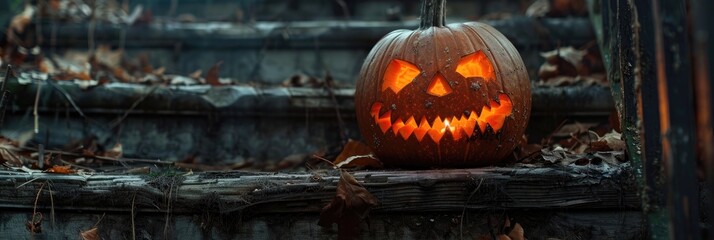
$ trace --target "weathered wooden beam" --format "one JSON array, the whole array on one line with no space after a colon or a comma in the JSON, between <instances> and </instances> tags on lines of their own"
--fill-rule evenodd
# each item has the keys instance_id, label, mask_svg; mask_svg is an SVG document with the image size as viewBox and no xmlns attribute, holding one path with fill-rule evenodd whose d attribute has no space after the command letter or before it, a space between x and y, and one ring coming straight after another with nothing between
<instances>
[{"instance_id":1,"label":"weathered wooden beam","mask_svg":"<svg viewBox=\"0 0 714 240\"><path fill-rule=\"evenodd\" d=\"M318 44L321 49L340 48L360 48L369 49L383 36L396 29L415 29L419 21L399 21L395 22L377 21L312 21L268 22L264 21L247 24L236 24L224 22L200 23L157 23L146 25L127 27L123 25L99 23L94 30L95 41L117 47L123 42L125 48L164 48L173 49L178 46L182 49L261 49L265 47L283 49L314 49ZM556 39L563 45L581 46L595 38L587 18L550 19L538 19L521 16L514 16L503 20L488 20L484 22L493 26L508 37L517 48L549 50L555 47ZM88 38L80 38L76 36L86 36L89 29L88 23L64 23L53 26L49 23L43 24L42 29L53 29L53 31L43 31L44 39L56 39L55 45L58 49L73 48L87 48Z\"/></svg>"},{"instance_id":2,"label":"weathered wooden beam","mask_svg":"<svg viewBox=\"0 0 714 240\"><path fill-rule=\"evenodd\" d=\"M135 175L63 175L39 173L33 174L4 171L0 173L0 209L37 209L123 211L154 212L191 213L207 211L221 214L242 212L259 213L319 212L334 196L339 176L337 171L319 171L299 173L208 172L189 175L169 174ZM631 176L630 168L625 164L621 166L599 166L492 168L413 171L355 171L354 176L374 195L379 199L380 205L376 210L383 212L403 212L458 211L465 209L605 209L631 210L639 209L640 205Z\"/></svg>"},{"instance_id":3,"label":"weathered wooden beam","mask_svg":"<svg viewBox=\"0 0 714 240\"><path fill-rule=\"evenodd\" d=\"M84 90L78 85L68 81L54 84L40 84L42 94L39 101L39 111L52 113L65 110L70 97L84 113L107 114L122 114L131 108L133 114L174 115L202 116L213 113L223 116L292 116L303 117L306 110L311 110L311 115L333 117L336 108L345 116L354 116L354 88L350 87L332 90L337 101L333 101L327 91L323 88L299 87L272 87L230 86L212 87L208 85L182 86L159 86L149 87L139 84L111 83ZM568 115L594 115L607 116L615 108L607 87L597 86L566 86L564 87L534 87L533 92L533 115L563 114ZM34 107L37 88L35 81L45 81L41 79L33 79L29 73L20 77L20 81L28 84L11 83L11 88L19 97L14 102L17 108L23 109ZM57 88L61 88L67 95L62 94ZM137 106L132 107L138 100L142 100Z\"/></svg>"},{"instance_id":4,"label":"weathered wooden beam","mask_svg":"<svg viewBox=\"0 0 714 240\"><path fill-rule=\"evenodd\" d=\"M78 239L81 231L89 230L96 226L100 239L337 239L336 227L324 228L317 225L319 215L313 213L301 214L264 214L256 216L241 214L218 214L206 213L184 214L173 214L168 217L164 214L146 213L138 213L132 218L131 213L106 211L90 212L56 211L53 223L49 214L45 215L41 233L30 234L25 227L31 213L27 211L5 210L0 213L0 231L5 239ZM558 211L497 211L479 210L462 212L427 212L423 213L407 212L392 214L372 212L369 217L369 221L361 224L361 239L478 239L491 236L490 225L509 217L511 222L520 224L524 230L525 236L529 239L644 239L642 228L642 215L636 211L592 211L580 210Z\"/></svg>"}]
</instances>

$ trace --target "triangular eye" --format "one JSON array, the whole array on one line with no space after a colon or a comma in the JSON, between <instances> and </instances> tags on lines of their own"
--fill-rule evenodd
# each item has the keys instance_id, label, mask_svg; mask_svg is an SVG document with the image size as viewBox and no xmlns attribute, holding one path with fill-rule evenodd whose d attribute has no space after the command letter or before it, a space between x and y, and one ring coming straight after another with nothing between
<instances>
[{"instance_id":1,"label":"triangular eye","mask_svg":"<svg viewBox=\"0 0 714 240\"><path fill-rule=\"evenodd\" d=\"M427 93L434 96L440 97L445 96L449 94L453 91L445 79L441 74L437 72L427 89Z\"/></svg>"},{"instance_id":2,"label":"triangular eye","mask_svg":"<svg viewBox=\"0 0 714 240\"><path fill-rule=\"evenodd\" d=\"M495 73L492 65L488 58L483 51L480 50L475 53L470 54L462 58L457 65L456 72L466 78L480 77L486 80L491 80L495 79Z\"/></svg>"},{"instance_id":3,"label":"triangular eye","mask_svg":"<svg viewBox=\"0 0 714 240\"><path fill-rule=\"evenodd\" d=\"M389 64L385 72L383 81L382 90L392 89L396 93L412 82L415 78L421 71L415 65L405 61L397 59L393 59Z\"/></svg>"}]
</instances>

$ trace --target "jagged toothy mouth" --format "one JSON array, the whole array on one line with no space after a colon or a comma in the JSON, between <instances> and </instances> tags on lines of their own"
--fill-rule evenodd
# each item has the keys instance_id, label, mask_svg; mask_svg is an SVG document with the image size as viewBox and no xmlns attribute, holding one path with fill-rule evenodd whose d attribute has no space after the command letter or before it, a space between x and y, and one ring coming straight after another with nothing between
<instances>
[{"instance_id":1,"label":"jagged toothy mouth","mask_svg":"<svg viewBox=\"0 0 714 240\"><path fill-rule=\"evenodd\" d=\"M427 134L437 145L447 131L451 132L454 142L464 137L471 137L474 133L475 127L478 126L481 133L485 133L487 125L491 127L494 132L499 132L503 126L506 117L512 113L512 103L510 99L507 95L503 93L499 95L499 102L491 100L489 106L484 106L479 114L475 111L470 111L469 117L462 114L460 117L453 116L444 118L437 116L432 120L430 125L426 117L422 116L420 122L417 123L414 116L410 116L405 122L400 117L393 121L391 117L391 110L379 115L384 103L376 102L372 105L370 113L376 123L385 135L390 129L394 135L401 136L405 141L413 134L420 143Z\"/></svg>"}]
</instances>

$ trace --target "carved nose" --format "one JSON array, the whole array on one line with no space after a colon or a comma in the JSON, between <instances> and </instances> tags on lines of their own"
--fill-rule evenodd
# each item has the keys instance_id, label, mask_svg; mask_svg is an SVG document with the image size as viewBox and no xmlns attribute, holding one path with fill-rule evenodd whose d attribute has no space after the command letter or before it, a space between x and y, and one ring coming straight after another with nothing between
<instances>
[{"instance_id":1,"label":"carved nose","mask_svg":"<svg viewBox=\"0 0 714 240\"><path fill-rule=\"evenodd\" d=\"M448 95L453 91L449 84L448 83L443 76L443 75L437 72L437 73L433 78L427 89L427 93L434 96L441 97Z\"/></svg>"}]
</instances>

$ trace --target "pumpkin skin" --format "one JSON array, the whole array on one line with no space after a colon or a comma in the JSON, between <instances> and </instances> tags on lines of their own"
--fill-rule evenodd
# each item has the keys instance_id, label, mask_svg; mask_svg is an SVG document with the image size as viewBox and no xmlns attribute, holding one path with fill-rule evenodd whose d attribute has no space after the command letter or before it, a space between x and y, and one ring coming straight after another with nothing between
<instances>
[{"instance_id":1,"label":"pumpkin skin","mask_svg":"<svg viewBox=\"0 0 714 240\"><path fill-rule=\"evenodd\" d=\"M355 95L355 104L358 123L364 141L386 165L409 167L450 167L481 166L494 164L510 155L523 135L530 115L531 103L530 80L520 55L506 37L492 27L482 23L474 22L443 25L443 0L426 0L422 12L422 24L418 30L396 30L383 37L370 52L363 65L357 83Z\"/></svg>"}]
</instances>

